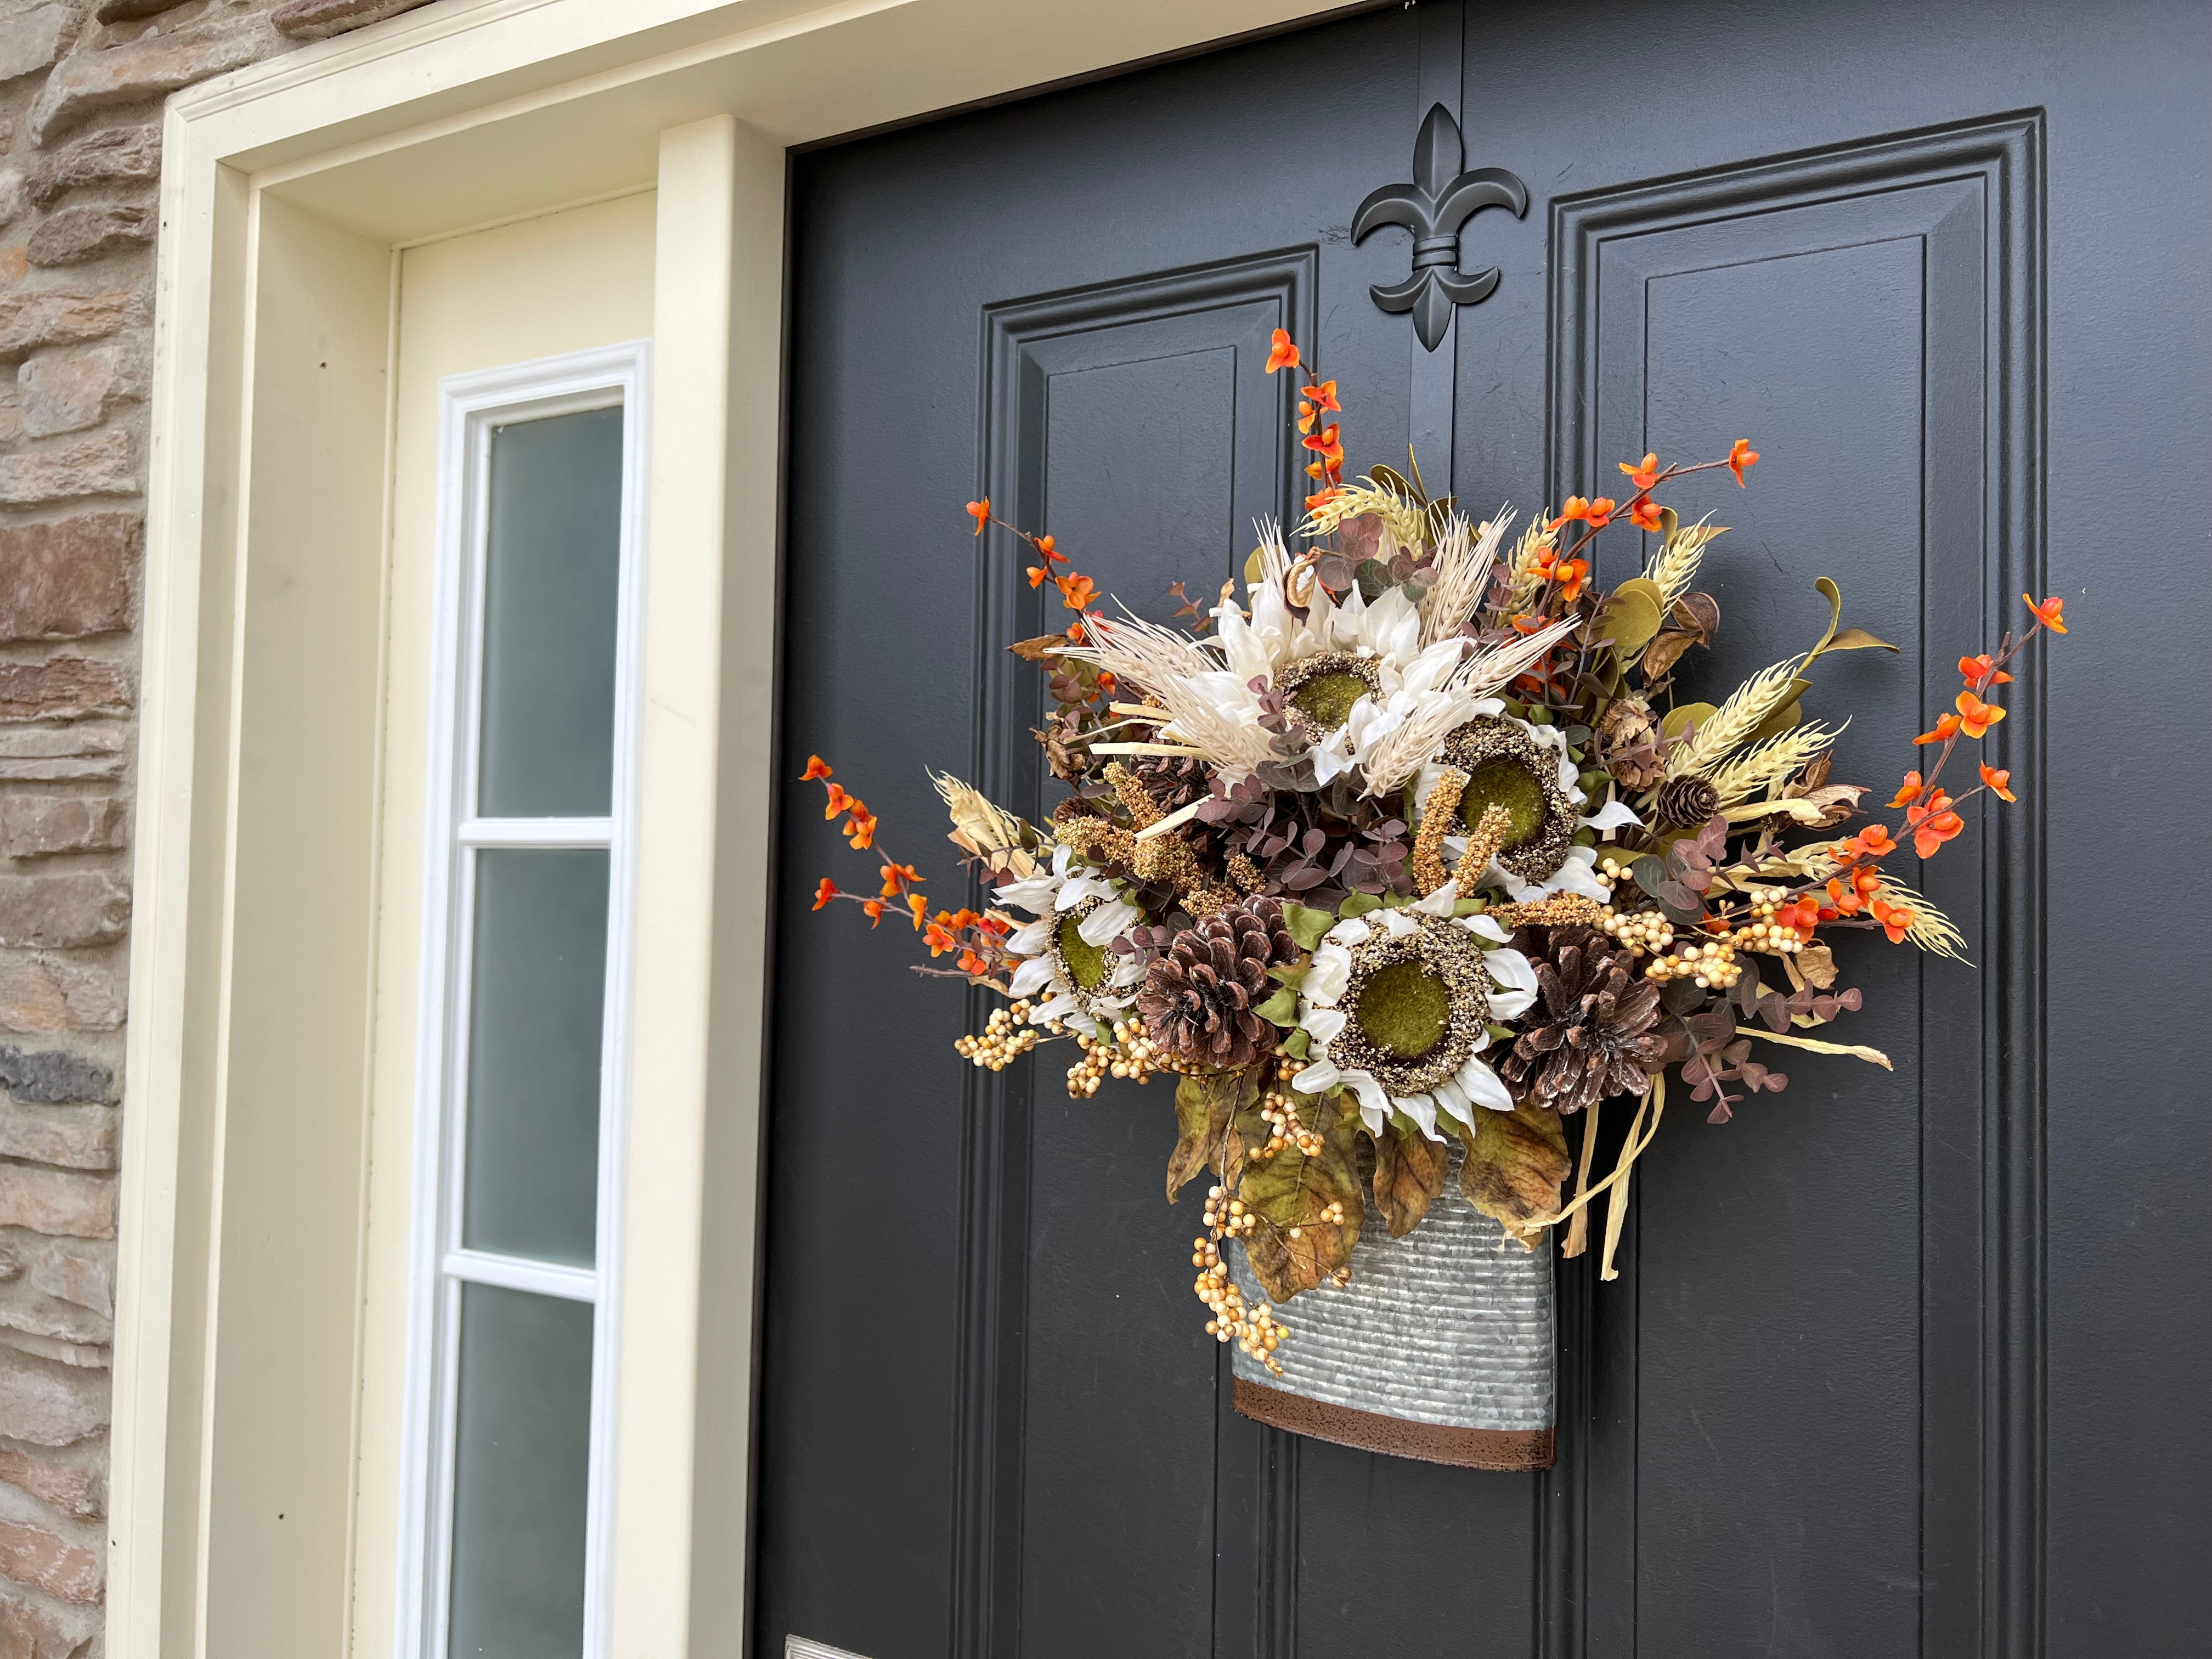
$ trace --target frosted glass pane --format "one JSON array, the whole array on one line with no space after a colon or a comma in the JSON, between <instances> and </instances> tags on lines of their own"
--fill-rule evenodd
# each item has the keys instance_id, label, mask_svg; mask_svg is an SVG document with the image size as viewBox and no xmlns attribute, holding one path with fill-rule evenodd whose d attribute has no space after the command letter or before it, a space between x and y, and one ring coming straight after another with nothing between
<instances>
[{"instance_id":1,"label":"frosted glass pane","mask_svg":"<svg viewBox=\"0 0 2212 1659\"><path fill-rule=\"evenodd\" d=\"M617 407L496 428L491 441L489 538L478 813L495 817L608 816L611 809L623 411Z\"/></svg>"},{"instance_id":2,"label":"frosted glass pane","mask_svg":"<svg viewBox=\"0 0 2212 1659\"><path fill-rule=\"evenodd\" d=\"M586 1267L594 1261L601 1051L609 891L609 854L604 850L487 849L476 854L475 936L470 1025L463 1241L468 1248Z\"/></svg>"},{"instance_id":3,"label":"frosted glass pane","mask_svg":"<svg viewBox=\"0 0 2212 1659\"><path fill-rule=\"evenodd\" d=\"M582 1649L593 1309L588 1304L481 1285L468 1285L462 1301L449 1636L449 1659L552 1659L580 1655Z\"/></svg>"}]
</instances>

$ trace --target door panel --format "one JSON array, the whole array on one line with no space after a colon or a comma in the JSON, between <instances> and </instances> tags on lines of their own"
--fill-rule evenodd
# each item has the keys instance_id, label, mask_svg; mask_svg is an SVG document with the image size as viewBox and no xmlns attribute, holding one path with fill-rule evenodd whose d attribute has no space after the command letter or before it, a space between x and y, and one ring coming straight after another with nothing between
<instances>
[{"instance_id":1,"label":"door panel","mask_svg":"<svg viewBox=\"0 0 2212 1659\"><path fill-rule=\"evenodd\" d=\"M1989 975L1954 963L1863 951L1850 973L1868 997L1852 1033L1897 1062L1893 1074L1827 1056L1790 1056L1791 1093L1716 1133L1670 1134L1641 1176L1629 1294L1597 1296L1589 1354L1635 1354L1633 1374L1610 1376L1621 1410L1581 1467L1593 1513L1633 1518L1589 1564L1591 1631L1662 1651L1754 1650L1780 1628L1804 1651L1905 1651L1923 1619L1951 1644L1972 1638L1984 1561L2024 1546L1972 1501L1980 1476L1966 1449L2021 1435L2001 1384L2024 1356L1973 1340L1979 1311L1998 1303L2003 1229L2039 1179L2039 1146L2006 1136L2033 1088L1985 1034L2039 1026L2041 917L2031 908L1984 904L1980 878L2002 867L2032 882L2039 862L2039 799L1976 823L1979 854L1930 866L1931 895L1967 929L1971 957L2002 972L2003 1006L1985 1008ZM2040 352L2003 334L2032 299L2044 145L2041 120L2021 117L1574 198L1556 207L1551 265L1559 332L1556 447L1562 483L1603 471L1601 457L1694 448L1701 425L1767 434L1757 488L1717 505L1733 529L1706 568L1727 625L1705 672L1731 684L1826 622L1814 578L1837 577L1851 619L1903 647L1921 673L1872 652L1822 661L1815 698L1853 711L1837 775L1880 780L1898 769L1899 738L1955 689L1947 641L1976 639L2031 585L2040 505L2018 458L2032 444ZM1771 1597L1742 1595L1747 1559L1768 1568Z\"/></svg>"},{"instance_id":2,"label":"door panel","mask_svg":"<svg viewBox=\"0 0 2212 1659\"><path fill-rule=\"evenodd\" d=\"M1055 625L1005 548L978 551L954 505L981 492L1148 616L1215 587L1300 490L1284 383L1258 373L1268 331L1287 326L1342 386L1353 460L1395 462L1410 431L1476 514L1591 491L1623 457L1717 453L1742 434L1765 454L1751 488L1684 498L1734 527L1705 567L1728 626L1703 674L1716 690L1813 640L1827 618L1814 579L1841 582L1849 620L1901 646L1820 664L1821 708L1852 713L1838 774L1884 787L1956 684L1952 662L2014 619L2021 591L2060 592L2094 617L2038 665L1994 747L2031 785L1929 866L1931 894L1964 927L1972 965L1860 951L1854 1039L1887 1049L1896 1071L1793 1055L1791 1088L1712 1127L1683 1098L1639 1171L1618 1284L1560 1263L1560 1465L1542 1477L1443 1469L1298 1441L1237 1419L1182 1268L1196 1211L1159 1201L1171 1123L1157 1090L1068 1102L1049 1058L993 1078L948 1054L983 1009L912 980L895 948L806 912L814 879L851 868L804 793L786 802L768 1217L757 1650L801 1633L877 1659L1116 1656L1995 1656L2186 1651L2208 1616L2212 1439L2187 1408L2212 1346L2178 1266L2206 1249L2203 1067L2168 1043L2113 1042L2152 1006L2200 1018L2212 981L2157 908L2106 872L2155 867L2154 819L2124 805L2154 786L2160 823L2204 815L2201 688L2136 707L2145 661L2185 663L2211 592L2197 507L2146 497L2149 477L2195 476L2212 444L2203 224L2161 211L2160 179L2209 159L2201 19L2173 0L2100 7L1459 5L1431 0L814 153L796 167L784 749L831 757L904 859L933 846L939 811L921 767L946 765L1019 810L1042 810L1036 677L1000 647ZM1434 100L1457 106L1470 167L1507 166L1531 188L1527 217L1483 213L1463 232L1463 267L1504 272L1431 356L1367 292L1406 273L1405 235L1348 244L1352 208L1409 171L1413 132ZM2123 521L2150 580L2101 579ZM948 860L934 862L939 901L963 896Z\"/></svg>"}]
</instances>

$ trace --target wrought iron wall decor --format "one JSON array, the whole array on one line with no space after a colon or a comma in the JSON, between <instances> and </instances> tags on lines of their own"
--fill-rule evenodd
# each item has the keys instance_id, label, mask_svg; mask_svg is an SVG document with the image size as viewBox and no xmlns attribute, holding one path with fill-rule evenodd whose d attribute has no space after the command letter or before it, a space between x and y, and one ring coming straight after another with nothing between
<instances>
[{"instance_id":1,"label":"wrought iron wall decor","mask_svg":"<svg viewBox=\"0 0 2212 1659\"><path fill-rule=\"evenodd\" d=\"M1413 181L1382 186L1364 199L1352 221L1352 235L1355 245L1378 227L1399 224L1414 234L1411 275L1399 283L1371 286L1373 301L1385 313L1413 312L1417 337L1430 352L1442 343L1455 306L1477 304L1494 291L1502 274L1497 266L1469 276L1459 271L1459 234L1468 219L1485 207L1509 207L1516 218L1525 216L1529 198L1525 184L1509 170L1489 167L1462 171L1464 147L1462 131L1449 110L1440 103L1431 107L1416 140Z\"/></svg>"}]
</instances>

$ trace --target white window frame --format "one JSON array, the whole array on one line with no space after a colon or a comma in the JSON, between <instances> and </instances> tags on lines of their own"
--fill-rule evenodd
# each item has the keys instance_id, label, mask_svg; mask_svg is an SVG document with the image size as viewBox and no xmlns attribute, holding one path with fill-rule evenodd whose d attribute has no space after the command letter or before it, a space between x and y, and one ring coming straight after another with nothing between
<instances>
[{"instance_id":1,"label":"white window frame","mask_svg":"<svg viewBox=\"0 0 2212 1659\"><path fill-rule=\"evenodd\" d=\"M418 1047L396 1633L405 1659L446 1659L449 1621L460 1295L466 1284L488 1284L594 1305L583 1644L585 1659L608 1653L621 1266L635 907L649 340L636 341L445 378L440 382L436 557ZM609 893L594 1267L581 1270L461 1249L469 981L477 851L512 847L608 849ZM491 434L499 426L610 407L624 410L610 817L494 819L474 817L479 746Z\"/></svg>"}]
</instances>

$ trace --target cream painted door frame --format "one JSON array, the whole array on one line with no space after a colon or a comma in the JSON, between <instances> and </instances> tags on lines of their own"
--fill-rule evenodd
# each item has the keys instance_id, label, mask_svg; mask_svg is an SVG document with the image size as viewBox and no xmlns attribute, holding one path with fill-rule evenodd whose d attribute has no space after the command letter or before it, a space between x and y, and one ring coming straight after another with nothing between
<instances>
[{"instance_id":1,"label":"cream painted door frame","mask_svg":"<svg viewBox=\"0 0 2212 1659\"><path fill-rule=\"evenodd\" d=\"M754 1254L771 769L787 148L1183 50L1341 8L1276 0L451 0L180 94L165 119L115 1390L108 1650L121 1659L205 1653L348 1653L389 1625L358 1604L382 1592L350 1565L375 1549L363 1467L389 1455L363 1409L381 884L378 823L410 787L386 765L387 695L420 656L391 636L396 277L405 246L652 189L655 264L636 905L611 1609L612 1650L624 1656L737 1653L742 1645L754 1310Z\"/></svg>"}]
</instances>

